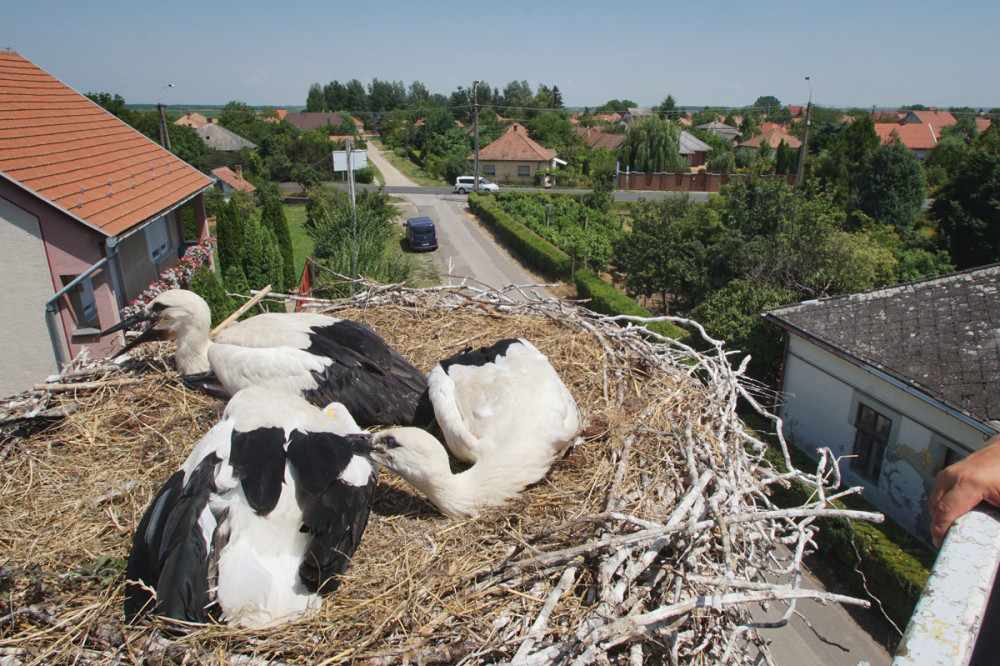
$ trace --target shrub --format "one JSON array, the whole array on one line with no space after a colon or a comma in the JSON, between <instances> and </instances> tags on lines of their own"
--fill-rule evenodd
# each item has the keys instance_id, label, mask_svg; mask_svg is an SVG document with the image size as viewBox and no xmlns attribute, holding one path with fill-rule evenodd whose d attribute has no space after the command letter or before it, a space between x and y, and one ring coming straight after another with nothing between
<instances>
[{"instance_id":1,"label":"shrub","mask_svg":"<svg viewBox=\"0 0 1000 666\"><path fill-rule=\"evenodd\" d=\"M355 170L355 182L363 184L370 184L374 182L375 178L375 170L371 167L366 167Z\"/></svg>"},{"instance_id":2,"label":"shrub","mask_svg":"<svg viewBox=\"0 0 1000 666\"><path fill-rule=\"evenodd\" d=\"M470 194L469 199L470 210L481 220L493 229L506 245L521 255L529 265L543 273L564 280L575 282L580 297L590 299L590 307L595 311L610 315L626 314L641 317L652 317L651 313L638 305L635 301L608 284L589 269L581 268L573 272L572 258L494 205L494 197L490 195ZM672 338L686 338L686 332L668 323L655 323L646 325L650 330Z\"/></svg>"},{"instance_id":3,"label":"shrub","mask_svg":"<svg viewBox=\"0 0 1000 666\"><path fill-rule=\"evenodd\" d=\"M227 294L216 274L205 265L201 265L195 272L190 281L189 289L203 298L209 306L212 316L212 326L216 326L232 313L236 308L231 299Z\"/></svg>"}]
</instances>

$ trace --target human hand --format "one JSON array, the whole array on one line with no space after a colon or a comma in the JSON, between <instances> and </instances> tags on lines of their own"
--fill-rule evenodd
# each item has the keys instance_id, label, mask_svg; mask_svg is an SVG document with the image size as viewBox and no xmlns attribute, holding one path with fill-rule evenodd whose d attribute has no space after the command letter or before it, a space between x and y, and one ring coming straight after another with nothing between
<instances>
[{"instance_id":1,"label":"human hand","mask_svg":"<svg viewBox=\"0 0 1000 666\"><path fill-rule=\"evenodd\" d=\"M935 487L930 497L929 508L932 518L931 533L935 547L940 547L948 530L956 519L978 505L982 500L1000 508L1000 434L990 439L983 448L964 459L946 468L938 475Z\"/></svg>"}]
</instances>

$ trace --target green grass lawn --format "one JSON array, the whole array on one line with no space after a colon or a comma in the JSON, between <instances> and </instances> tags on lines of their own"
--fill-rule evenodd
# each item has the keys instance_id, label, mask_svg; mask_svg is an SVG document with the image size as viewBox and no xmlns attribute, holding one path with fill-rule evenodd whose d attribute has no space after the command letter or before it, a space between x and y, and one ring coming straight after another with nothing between
<instances>
[{"instance_id":1,"label":"green grass lawn","mask_svg":"<svg viewBox=\"0 0 1000 666\"><path fill-rule=\"evenodd\" d=\"M306 257L312 254L314 242L305 229L306 215L306 207L298 205L294 206L285 205L284 208L291 238L296 275L301 276Z\"/></svg>"}]
</instances>

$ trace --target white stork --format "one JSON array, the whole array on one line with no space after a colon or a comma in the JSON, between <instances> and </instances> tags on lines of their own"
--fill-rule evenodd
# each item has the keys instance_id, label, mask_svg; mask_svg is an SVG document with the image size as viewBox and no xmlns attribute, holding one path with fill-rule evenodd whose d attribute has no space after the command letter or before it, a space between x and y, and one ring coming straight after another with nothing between
<instances>
[{"instance_id":1,"label":"white stork","mask_svg":"<svg viewBox=\"0 0 1000 666\"><path fill-rule=\"evenodd\" d=\"M430 434L415 428L393 428L371 436L371 456L424 493L441 512L455 518L476 516L484 507L500 504L518 495L526 487L544 478L554 460L572 443L580 425L580 414L574 399L545 356L525 339L508 339L478 350L467 350L439 363L428 377L429 390L438 423L453 455L474 465L457 474L452 474L446 448Z\"/></svg>"},{"instance_id":2,"label":"white stork","mask_svg":"<svg viewBox=\"0 0 1000 666\"><path fill-rule=\"evenodd\" d=\"M436 418L449 449L460 460L473 464L488 451L499 448L517 456L533 446L539 448L542 456L558 456L572 441L580 426L579 410L571 394L545 355L526 339L504 339L488 347L460 352L437 364L428 376L429 394Z\"/></svg>"},{"instance_id":3,"label":"white stork","mask_svg":"<svg viewBox=\"0 0 1000 666\"><path fill-rule=\"evenodd\" d=\"M371 329L363 324L314 313L270 313L254 316L223 329L213 342L209 337L211 314L206 302L194 292L177 289L158 294L142 312L104 331L104 335L149 321L148 329L118 352L118 356L149 340L177 339L175 359L180 374L204 380L210 371L231 395L248 386L266 386L299 395L318 407L333 402L343 403L362 428L374 425L429 426L433 421L433 410L427 397L425 376L389 346Z\"/></svg>"},{"instance_id":4,"label":"white stork","mask_svg":"<svg viewBox=\"0 0 1000 666\"><path fill-rule=\"evenodd\" d=\"M319 607L321 595L334 592L365 530L377 477L377 467L353 439L359 430L342 407L333 406L329 416L298 397L266 388L250 387L233 395L221 420L206 434L177 472L161 488L138 525L128 561L125 607L126 620L132 621L147 612L187 622L204 623L210 616L238 626L265 627Z\"/></svg>"}]
</instances>

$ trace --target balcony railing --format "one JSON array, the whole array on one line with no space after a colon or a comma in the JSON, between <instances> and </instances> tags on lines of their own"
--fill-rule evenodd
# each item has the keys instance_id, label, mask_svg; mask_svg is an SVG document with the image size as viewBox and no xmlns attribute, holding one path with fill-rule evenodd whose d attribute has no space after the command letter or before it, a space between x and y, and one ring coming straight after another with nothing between
<instances>
[{"instance_id":1,"label":"balcony railing","mask_svg":"<svg viewBox=\"0 0 1000 666\"><path fill-rule=\"evenodd\" d=\"M984 504L959 519L951 528L941 548L930 576L896 653L892 666L988 664L996 663L1000 652L1000 596L992 592L1000 558L1000 510Z\"/></svg>"}]
</instances>

